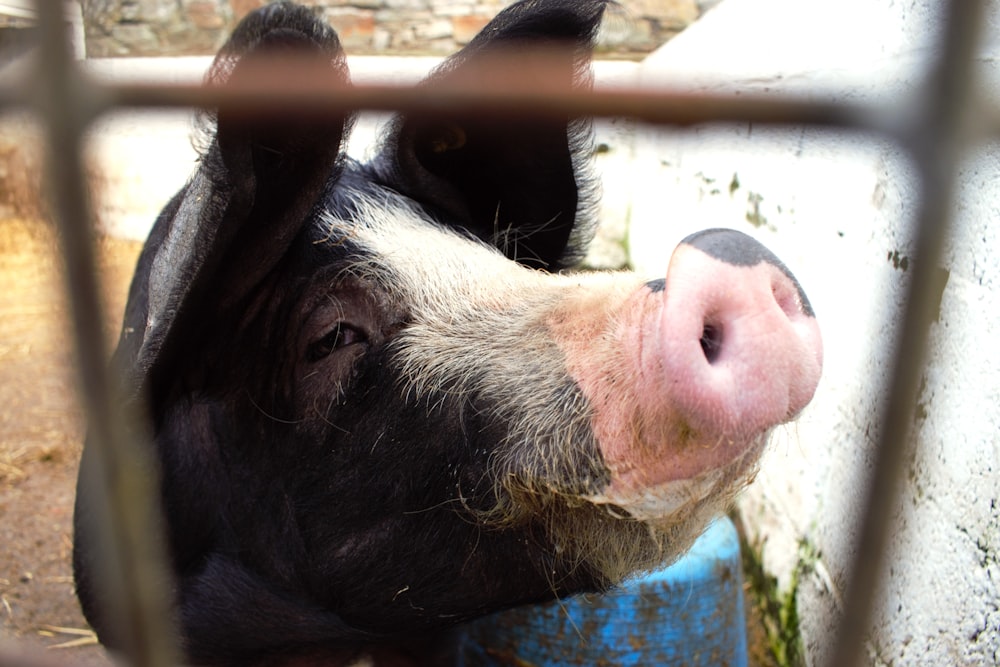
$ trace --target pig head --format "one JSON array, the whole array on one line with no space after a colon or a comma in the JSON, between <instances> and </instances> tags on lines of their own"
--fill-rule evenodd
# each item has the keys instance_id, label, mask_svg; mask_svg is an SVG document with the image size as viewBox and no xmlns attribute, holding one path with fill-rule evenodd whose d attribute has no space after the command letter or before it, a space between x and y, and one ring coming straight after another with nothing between
<instances>
[{"instance_id":1,"label":"pig head","mask_svg":"<svg viewBox=\"0 0 1000 667\"><path fill-rule=\"evenodd\" d=\"M279 114L224 109L206 117L205 149L195 175L161 212L138 263L117 353L128 395L151 416L179 635L188 660L195 664L342 664L366 651L395 665L426 642L453 625L503 608L612 586L628 573L661 565L679 555L750 479L770 428L793 418L811 398L820 374L821 344L809 302L787 268L759 244L736 232L714 230L693 236L664 256L665 273L651 280L628 273L568 273L590 237L597 188L588 168L590 130L583 120L451 115L396 117L371 161L359 163L343 153L353 120L289 108ZM562 56L565 81L586 86L590 46L606 3L593 0L526 0L512 5L430 76L432 81L470 75L478 61L543 44ZM344 84L349 74L336 34L309 10L280 2L249 14L219 54L207 78L214 85L253 76L247 64L287 55L324 61L329 81ZM103 642L119 643L94 577L90 479L81 473L77 503L74 563L80 603Z\"/></svg>"}]
</instances>

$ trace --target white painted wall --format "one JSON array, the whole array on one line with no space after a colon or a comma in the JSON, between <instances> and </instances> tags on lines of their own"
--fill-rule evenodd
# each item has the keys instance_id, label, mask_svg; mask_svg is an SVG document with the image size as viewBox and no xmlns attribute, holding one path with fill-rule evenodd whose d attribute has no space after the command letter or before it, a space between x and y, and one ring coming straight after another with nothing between
<instances>
[{"instance_id":1,"label":"white painted wall","mask_svg":"<svg viewBox=\"0 0 1000 667\"><path fill-rule=\"evenodd\" d=\"M792 267L809 294L824 329L825 372L815 400L798 423L779 432L742 507L751 530L764 541L765 566L787 587L795 567L805 567L797 602L809 663L820 664L833 636L863 496L861 484L870 469L878 428L878 408L908 273L901 263L913 255L909 228L915 205L915 181L900 150L875 137L816 130L777 130L743 125L665 132L642 131L636 136L630 235L631 260L642 270L659 275L675 242L691 231L710 226L736 227L761 239ZM1000 141L970 154L961 173L956 223L943 263L947 278L915 424L916 454L908 464L904 491L894 523L889 558L868 646L871 665L1000 665ZM644 82L696 91L777 92L877 104L905 115L940 24L934 0L726 0L642 65ZM991 94L1000 93L999 46L994 40L980 58ZM997 11L992 12L988 32L999 37ZM819 551L817 561L803 556L807 550Z\"/></svg>"}]
</instances>

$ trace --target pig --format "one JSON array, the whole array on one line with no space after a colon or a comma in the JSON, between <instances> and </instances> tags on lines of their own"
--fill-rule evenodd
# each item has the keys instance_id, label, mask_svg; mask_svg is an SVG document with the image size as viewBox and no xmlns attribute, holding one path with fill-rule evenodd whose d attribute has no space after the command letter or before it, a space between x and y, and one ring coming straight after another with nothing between
<instances>
[{"instance_id":1,"label":"pig","mask_svg":"<svg viewBox=\"0 0 1000 667\"><path fill-rule=\"evenodd\" d=\"M371 160L357 161L344 153L353 117L291 108L257 113L225 107L205 116L205 147L194 175L158 216L138 261L116 354L127 399L149 416L158 475L175 626L186 661L193 665L446 664L452 628L504 608L613 587L626 576L674 560L753 478L770 429L794 418L811 399L820 376L823 349L812 307L792 273L768 250L740 232L713 229L691 236L664 258L665 274L646 278L631 272L573 272L593 232L598 188L590 167L591 131L586 120L454 113L399 115L389 122ZM541 45L559 54L566 83L587 86L591 47L606 4L599 0L522 0L502 11L478 36L429 75L431 83L469 75L478 62ZM283 2L257 9L240 23L206 75L210 85L246 80L254 63L290 55L324 63L327 81L347 85L349 73L336 33L307 9ZM75 514L74 573L81 606L103 644L122 646L95 575L94 480L85 471L94 452L84 447Z\"/></svg>"}]
</instances>

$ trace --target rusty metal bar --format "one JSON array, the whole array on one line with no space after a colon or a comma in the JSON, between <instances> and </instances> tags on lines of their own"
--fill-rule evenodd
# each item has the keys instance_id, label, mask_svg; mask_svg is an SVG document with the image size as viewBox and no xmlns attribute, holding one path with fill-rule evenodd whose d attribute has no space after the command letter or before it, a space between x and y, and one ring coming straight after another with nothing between
<instances>
[{"instance_id":1,"label":"rusty metal bar","mask_svg":"<svg viewBox=\"0 0 1000 667\"><path fill-rule=\"evenodd\" d=\"M883 392L886 401L881 419L875 463L870 479L866 507L850 571L844 611L829 667L848 667L861 663L863 645L868 635L874 602L880 590L879 582L885 566L888 539L900 496L902 473L914 446L912 431L918 388L924 369L929 328L936 315L933 295L939 288L937 272L953 209L956 178L961 157L967 142L974 98L975 54L984 18L983 0L952 0L948 6L939 55L926 80L922 111L911 126L904 128L920 181L920 200L914 223L914 269L906 293L905 307L894 345L893 373Z\"/></svg>"},{"instance_id":2,"label":"rusty metal bar","mask_svg":"<svg viewBox=\"0 0 1000 667\"><path fill-rule=\"evenodd\" d=\"M666 90L623 88L589 90L570 87L548 52L527 55L522 52L498 61L481 62L470 75L459 80L436 81L425 85L325 85L318 89L315 81L329 81L328 71L314 62L291 61L258 63L251 67L253 75L224 86L161 84L103 84L94 80L86 83L88 101L95 106L94 114L118 108L220 108L271 110L292 106L335 114L357 110L398 111L405 113L470 113L490 115L546 115L604 117L628 117L649 123L681 126L719 122L747 122L776 125L810 125L849 128L894 134L896 116L876 107L853 106L838 102L811 101L790 96L750 94L697 94ZM30 105L31 101L14 86L0 86L0 109ZM522 76L526 68L533 73L529 79ZM520 64L526 58L530 65Z\"/></svg>"},{"instance_id":3,"label":"rusty metal bar","mask_svg":"<svg viewBox=\"0 0 1000 667\"><path fill-rule=\"evenodd\" d=\"M295 104L335 113L353 109L396 110L412 113L520 113L630 117L654 124L685 125L714 122L828 126L884 133L913 153L923 190L915 227L915 263L896 347L893 374L886 387L887 398L866 512L849 581L846 608L830 665L857 665L868 628L902 472L909 448L914 400L923 367L935 276L952 203L954 179L963 142L964 115L971 101L974 37L982 23L982 0L955 0L951 4L942 53L928 81L924 107L914 123L899 128L885 110L803 100L783 96L697 95L645 90L573 90L538 76L526 81L510 76L419 87L366 85L316 90L302 71L274 70L241 87L205 88L198 86L109 85L89 82L74 68L63 26L60 2L37 2L44 44L30 93L24 81L0 86L0 111L28 106L42 112L48 135L48 174L63 243L82 391L94 442L104 443L105 458L94 474L102 475L109 490L105 520L115 529L109 538L110 583L120 579L118 619L135 642L129 657L134 665L165 665L173 662L163 577L144 570L150 559L148 525L153 509L136 505L136 498L151 498L150 490L125 488L149 472L148 463L131 461L128 418L118 413L113 381L108 373L92 246L91 224L80 155L81 134L94 116L118 107L261 107ZM987 128L991 135L1000 134L1000 113L992 109Z\"/></svg>"},{"instance_id":4,"label":"rusty metal bar","mask_svg":"<svg viewBox=\"0 0 1000 667\"><path fill-rule=\"evenodd\" d=\"M105 493L94 499L91 519L102 538L98 551L99 573L97 584L103 592L118 639L129 662L136 667L165 667L176 663L169 623L170 598L157 529L161 524L153 502L154 471L149 450L133 438L145 429L135 427L139 420L124 412L108 362L97 272L94 259L91 210L84 181L82 135L96 108L77 70L66 33L62 3L44 0L37 3L41 42L33 91L46 133L46 172L65 263L64 272L71 313L81 399L88 419L90 459L82 474L94 475L99 482L90 486Z\"/></svg>"},{"instance_id":5,"label":"rusty metal bar","mask_svg":"<svg viewBox=\"0 0 1000 667\"><path fill-rule=\"evenodd\" d=\"M10 82L5 85L0 84L0 114L6 111L20 109L31 106L31 100L24 93L25 87L19 83Z\"/></svg>"},{"instance_id":6,"label":"rusty metal bar","mask_svg":"<svg viewBox=\"0 0 1000 667\"><path fill-rule=\"evenodd\" d=\"M542 81L504 81L486 86L476 82L444 82L423 86L355 85L317 89L305 79L295 77L295 70L286 70L290 77L274 72L275 79L267 81L255 78L254 83L215 89L196 86L117 85L103 88L108 99L115 107L221 107L265 109L287 104L339 113L360 109L409 113L470 113L490 115L549 115L601 117L628 117L649 123L681 126L718 122L747 122L771 124L834 126L892 133L893 125L883 121L880 109L852 107L843 104L806 101L785 96L713 95L631 89L573 90Z\"/></svg>"}]
</instances>

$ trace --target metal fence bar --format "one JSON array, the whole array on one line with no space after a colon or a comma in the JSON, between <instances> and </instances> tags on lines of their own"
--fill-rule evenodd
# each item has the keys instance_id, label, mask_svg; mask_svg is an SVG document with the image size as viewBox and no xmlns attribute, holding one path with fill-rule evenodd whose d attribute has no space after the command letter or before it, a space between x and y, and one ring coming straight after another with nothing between
<instances>
[{"instance_id":1,"label":"metal fence bar","mask_svg":"<svg viewBox=\"0 0 1000 667\"><path fill-rule=\"evenodd\" d=\"M82 472L96 477L97 496L91 504L91 520L102 539L96 554L99 564L96 584L105 592L112 622L125 656L134 667L165 667L176 664L169 624L170 606L160 535L153 490L155 475L148 449L135 435L144 432L134 415L127 415L108 362L103 329L103 314L93 248L91 210L84 177L82 154L83 133L93 116L93 105L76 67L65 26L62 3L40 0L37 4L41 40L36 77L36 101L46 132L46 173L65 262L64 273L71 314L81 397L88 421L89 459Z\"/></svg>"},{"instance_id":2,"label":"metal fence bar","mask_svg":"<svg viewBox=\"0 0 1000 667\"><path fill-rule=\"evenodd\" d=\"M747 122L776 125L813 125L884 134L913 155L922 189L915 225L915 261L895 353L892 378L887 381L876 464L848 586L847 603L831 665L857 665L867 629L908 446L916 390L922 372L940 249L948 224L958 162L969 125L965 120L972 99L973 51L983 12L983 0L952 0L942 52L928 80L923 110L912 123L901 126L886 109L810 101L780 96L692 95L666 91L607 89L587 92L556 85L541 75L528 80L496 70L476 81L453 81L431 87L361 86L316 90L298 64L294 70L269 67L242 87L206 88L193 86L109 85L86 80L75 68L59 2L37 2L43 42L38 71L29 79L0 87L0 111L27 106L43 116L48 148L47 172L61 234L83 400L93 440L104 454L98 472L110 488L105 515L98 520L108 526L109 591L119 601L117 618L134 641L128 657L133 665L167 665L173 662L163 575L145 568L162 560L148 546L160 543L148 530L153 509L151 489L129 487L148 476L149 464L132 458L138 448L129 442L129 417L119 413L114 381L108 371L92 246L92 228L81 161L81 137L88 124L100 113L122 107L265 107L296 104L335 113L350 109L395 110L424 114L444 109L451 113L556 114L576 116L625 116L651 123L683 126L711 122ZM989 109L982 135L1000 136L1000 109Z\"/></svg>"},{"instance_id":3,"label":"metal fence bar","mask_svg":"<svg viewBox=\"0 0 1000 667\"><path fill-rule=\"evenodd\" d=\"M289 103L339 114L355 110L394 111L405 113L477 113L485 115L561 115L596 117L627 117L651 123L682 126L720 122L742 122L849 127L892 133L893 127L876 108L854 107L838 103L811 102L784 96L726 95L702 95L623 88L587 91L567 88L558 77L518 81L508 76L517 69L483 69L484 80L493 82L489 88L472 81L440 81L425 86L345 85L316 89L298 67L282 67L278 69L260 68L237 84L225 87L121 85L104 87L104 92L116 107L222 107L266 109ZM509 80L497 83L500 72L507 74Z\"/></svg>"},{"instance_id":4,"label":"metal fence bar","mask_svg":"<svg viewBox=\"0 0 1000 667\"><path fill-rule=\"evenodd\" d=\"M937 271L952 213L958 165L967 139L974 93L975 66L974 57L986 4L981 0L952 0L947 8L939 55L926 78L923 104L914 124L904 130L909 134L907 146L914 160L920 185L919 204L913 224L915 252L913 273L906 291L905 307L894 345L893 372L885 387L886 401L881 421L874 467L870 478L867 501L848 581L846 604L829 665L833 667L859 665L884 567L890 528L899 503L902 473L915 444L911 433L919 383L923 377L928 334L935 315L933 294L939 289Z\"/></svg>"},{"instance_id":5,"label":"metal fence bar","mask_svg":"<svg viewBox=\"0 0 1000 667\"><path fill-rule=\"evenodd\" d=\"M397 111L404 113L480 113L488 115L568 115L576 117L628 117L653 124L688 126L696 124L734 122L774 125L812 125L871 131L894 136L899 130L895 115L877 107L852 105L838 102L811 101L784 95L693 94L667 90L624 88L585 90L568 88L560 75L534 74L531 80L516 79L517 66L486 65L474 80L442 81L422 86L357 84L316 86L309 74L309 64L294 62L253 64L246 67L254 74L224 87L170 84L108 84L87 80L85 101L96 106L95 113L123 108L249 108L266 110L286 108L290 104L303 108L337 114L356 110ZM34 102L14 86L0 87L0 110L29 106ZM539 69L539 61L534 58L532 68Z\"/></svg>"}]
</instances>

